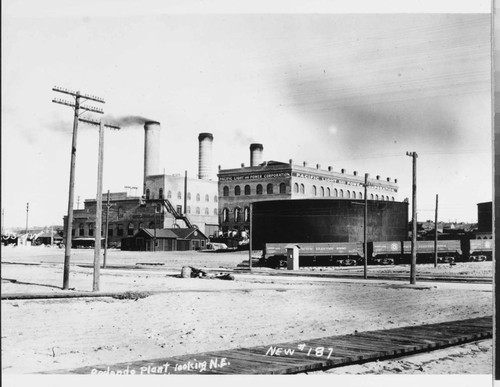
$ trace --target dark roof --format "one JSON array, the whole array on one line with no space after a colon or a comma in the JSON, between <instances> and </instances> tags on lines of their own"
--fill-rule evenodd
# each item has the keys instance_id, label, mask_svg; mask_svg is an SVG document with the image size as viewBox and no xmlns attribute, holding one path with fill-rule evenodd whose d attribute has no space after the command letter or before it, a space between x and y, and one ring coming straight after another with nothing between
<instances>
[{"instance_id":1,"label":"dark roof","mask_svg":"<svg viewBox=\"0 0 500 387\"><path fill-rule=\"evenodd\" d=\"M195 228L173 228L169 229L156 229L156 238L177 239L185 239L187 238L196 231L200 234L203 238L208 239L201 231ZM146 232L150 237L154 237L155 233L155 229L144 229L139 230Z\"/></svg>"}]
</instances>

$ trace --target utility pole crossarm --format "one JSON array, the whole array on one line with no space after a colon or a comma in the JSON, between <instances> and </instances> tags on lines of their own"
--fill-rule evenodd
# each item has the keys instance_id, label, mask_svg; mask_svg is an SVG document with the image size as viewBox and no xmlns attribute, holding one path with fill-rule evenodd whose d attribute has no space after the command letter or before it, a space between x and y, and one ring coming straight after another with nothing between
<instances>
[{"instance_id":1,"label":"utility pole crossarm","mask_svg":"<svg viewBox=\"0 0 500 387\"><path fill-rule=\"evenodd\" d=\"M99 126L101 122L93 120L84 118L79 118L78 120L82 122L87 123L93 125ZM110 124L104 124L104 126L111 129L119 130L122 129L118 126Z\"/></svg>"}]
</instances>

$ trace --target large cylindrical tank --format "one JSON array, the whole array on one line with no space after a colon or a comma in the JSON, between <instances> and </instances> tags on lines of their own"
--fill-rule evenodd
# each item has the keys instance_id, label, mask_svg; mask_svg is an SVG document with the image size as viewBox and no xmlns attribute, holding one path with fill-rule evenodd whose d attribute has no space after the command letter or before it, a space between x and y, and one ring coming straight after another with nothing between
<instances>
[{"instance_id":1,"label":"large cylindrical tank","mask_svg":"<svg viewBox=\"0 0 500 387\"><path fill-rule=\"evenodd\" d=\"M213 135L210 133L200 133L198 137L199 145L199 163L198 178L205 180L211 180L213 176L212 175L212 149Z\"/></svg>"},{"instance_id":2,"label":"large cylindrical tank","mask_svg":"<svg viewBox=\"0 0 500 387\"><path fill-rule=\"evenodd\" d=\"M144 180L148 176L152 175L156 175L160 174L160 136L161 130L160 123L155 121L147 121L144 126L145 134L144 161Z\"/></svg>"},{"instance_id":3,"label":"large cylindrical tank","mask_svg":"<svg viewBox=\"0 0 500 387\"><path fill-rule=\"evenodd\" d=\"M250 166L252 167L260 165L263 161L263 145L258 143L252 143L250 146Z\"/></svg>"},{"instance_id":4,"label":"large cylindrical tank","mask_svg":"<svg viewBox=\"0 0 500 387\"><path fill-rule=\"evenodd\" d=\"M279 200L254 202L252 210L252 248L258 250L263 249L265 243L294 243L307 242L311 243L336 242L364 242L364 200L326 199L301 199L299 200ZM368 200L368 210L367 225L368 241L391 241L406 240L408 236L408 203L404 202Z\"/></svg>"}]
</instances>

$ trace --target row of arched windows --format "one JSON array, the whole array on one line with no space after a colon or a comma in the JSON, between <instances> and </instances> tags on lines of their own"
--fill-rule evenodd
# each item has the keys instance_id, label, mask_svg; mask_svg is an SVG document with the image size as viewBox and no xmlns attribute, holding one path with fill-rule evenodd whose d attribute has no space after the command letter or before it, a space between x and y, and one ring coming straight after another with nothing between
<instances>
[{"instance_id":1,"label":"row of arched windows","mask_svg":"<svg viewBox=\"0 0 500 387\"><path fill-rule=\"evenodd\" d=\"M322 186L318 187L314 184L311 188L311 192L312 196L342 198L363 199L363 193L349 190L344 191L343 189L338 190L336 187L332 190L328 187L324 187ZM369 200L395 201L394 197L390 197L387 195L370 194ZM306 194L304 184L294 183L294 193Z\"/></svg>"},{"instance_id":2,"label":"row of arched windows","mask_svg":"<svg viewBox=\"0 0 500 387\"><path fill-rule=\"evenodd\" d=\"M210 215L210 211L208 207L205 207L204 210L204 214L206 215ZM195 210L195 214L201 214L201 209L200 207L196 207ZM187 206L187 213L189 214L193 213L191 211L191 207L189 206ZM214 208L213 211L213 215L217 215L218 213L218 212L217 208Z\"/></svg>"},{"instance_id":3,"label":"row of arched windows","mask_svg":"<svg viewBox=\"0 0 500 387\"><path fill-rule=\"evenodd\" d=\"M243 209L239 207L235 207L237 208L234 208L233 217L234 222L249 222L250 212L250 208L248 207L244 207ZM228 208L224 208L222 212L222 222L228 222L229 220L229 210Z\"/></svg>"},{"instance_id":4,"label":"row of arched windows","mask_svg":"<svg viewBox=\"0 0 500 387\"><path fill-rule=\"evenodd\" d=\"M276 188L276 193L282 194L286 194L286 183L280 183ZM265 190L266 194L275 194L275 187L272 183L266 184ZM255 188L255 194L260 195L264 193L264 187L262 184L258 184ZM243 195L252 195L252 189L250 185L245 185L243 188ZM242 195L242 188L238 185L234 187L234 196L238 196ZM230 190L228 186L223 186L223 196L230 196Z\"/></svg>"},{"instance_id":5,"label":"row of arched windows","mask_svg":"<svg viewBox=\"0 0 500 387\"><path fill-rule=\"evenodd\" d=\"M154 199L154 193L152 196L150 189L146 189L146 199ZM162 188L160 188L158 194L158 198L160 199L164 199L164 193ZM168 190L166 198L168 199L172 199L172 191ZM205 202L210 202L210 196L209 194L205 194L204 199ZM183 200L182 199L182 192L178 190L177 195L177 199ZM197 201L201 201L201 196L198 192L195 197ZM187 200L192 200L192 196L190 192L188 192L187 195ZM217 203L218 199L217 195L213 195L213 202Z\"/></svg>"}]
</instances>

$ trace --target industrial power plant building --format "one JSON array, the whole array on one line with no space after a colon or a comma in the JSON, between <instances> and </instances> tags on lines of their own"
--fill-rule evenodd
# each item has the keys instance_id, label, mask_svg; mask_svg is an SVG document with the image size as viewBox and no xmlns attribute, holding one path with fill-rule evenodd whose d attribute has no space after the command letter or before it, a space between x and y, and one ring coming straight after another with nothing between
<instances>
[{"instance_id":1,"label":"industrial power plant building","mask_svg":"<svg viewBox=\"0 0 500 387\"><path fill-rule=\"evenodd\" d=\"M219 169L219 204L220 216L219 220L222 231L248 231L250 223L250 203L273 200L320 199L337 199L341 200L364 199L364 176L360 176L355 170L351 176L343 169L336 173L330 165L326 171L319 164L314 167L308 167L305 162L301 165L294 164L292 160L287 163L274 161L262 162L263 148L262 144L250 144L250 166L233 169ZM377 175L375 179L368 179L367 194L369 200L389 202L396 202L398 190L397 180L391 181L390 177L383 180Z\"/></svg>"},{"instance_id":2,"label":"industrial power plant building","mask_svg":"<svg viewBox=\"0 0 500 387\"><path fill-rule=\"evenodd\" d=\"M205 235L213 234L218 228L218 190L217 183L212 172L212 146L213 136L209 133L200 133L199 138L199 170L197 179L179 175L167 175L160 172L160 139L161 127L159 123L154 121L149 121L144 124L145 134L143 196L130 196L125 192L111 193L109 200L110 206L108 218L108 243L112 246L120 246L123 238L132 237L141 229L197 228ZM96 211L96 199L87 199L84 203L84 209L74 211L74 216L72 234L72 246L77 247L92 246L95 238L94 232ZM103 224L105 221L107 195L103 193ZM68 219L65 215L64 225Z\"/></svg>"}]
</instances>

